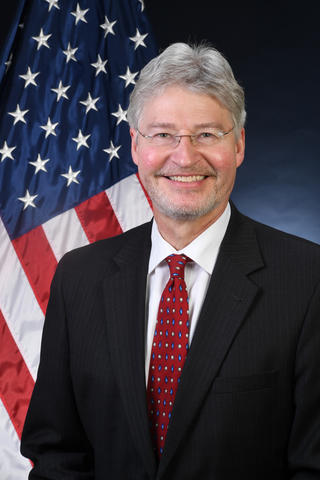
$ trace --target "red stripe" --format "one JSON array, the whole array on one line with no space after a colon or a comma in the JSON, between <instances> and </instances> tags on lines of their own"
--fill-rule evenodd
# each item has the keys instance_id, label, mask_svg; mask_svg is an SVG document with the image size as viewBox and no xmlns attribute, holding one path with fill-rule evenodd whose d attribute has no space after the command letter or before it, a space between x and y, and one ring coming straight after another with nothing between
<instances>
[{"instance_id":1,"label":"red stripe","mask_svg":"<svg viewBox=\"0 0 320 480\"><path fill-rule=\"evenodd\" d=\"M0 310L0 350L1 354L0 371L0 385L1 399L7 411L11 421L20 439L29 403L34 385L34 382L7 325L5 320Z\"/></svg>"},{"instance_id":2,"label":"red stripe","mask_svg":"<svg viewBox=\"0 0 320 480\"><path fill-rule=\"evenodd\" d=\"M49 297L50 285L57 265L57 261L45 234L43 228L40 226L12 241L14 247L21 264L24 270L38 302L43 312L45 313Z\"/></svg>"},{"instance_id":3,"label":"red stripe","mask_svg":"<svg viewBox=\"0 0 320 480\"><path fill-rule=\"evenodd\" d=\"M77 214L84 230L90 243L102 239L114 236L122 233L122 230L110 202L105 192L101 192L74 208Z\"/></svg>"},{"instance_id":4,"label":"red stripe","mask_svg":"<svg viewBox=\"0 0 320 480\"><path fill-rule=\"evenodd\" d=\"M152 210L153 210L153 208L151 200L143 184L142 183L142 182L138 173L136 173L136 175L138 179L142 189L145 195Z\"/></svg>"}]
</instances>

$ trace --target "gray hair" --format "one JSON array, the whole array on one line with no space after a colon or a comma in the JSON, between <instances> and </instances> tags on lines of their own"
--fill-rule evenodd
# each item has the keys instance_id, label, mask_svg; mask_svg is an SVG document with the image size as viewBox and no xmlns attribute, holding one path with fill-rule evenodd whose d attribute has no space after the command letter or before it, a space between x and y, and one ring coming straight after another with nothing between
<instances>
[{"instance_id":1,"label":"gray hair","mask_svg":"<svg viewBox=\"0 0 320 480\"><path fill-rule=\"evenodd\" d=\"M217 99L231 114L234 124L236 137L238 137L241 129L244 125L246 116L243 88L236 81L229 63L218 50L205 44L191 46L184 43L174 43L168 47L158 56L153 59L141 70L139 78L131 94L130 103L127 114L128 121L131 127L137 129L141 114L146 101L156 94L161 94L166 87L174 85L182 86L194 92L206 94Z\"/></svg>"}]
</instances>

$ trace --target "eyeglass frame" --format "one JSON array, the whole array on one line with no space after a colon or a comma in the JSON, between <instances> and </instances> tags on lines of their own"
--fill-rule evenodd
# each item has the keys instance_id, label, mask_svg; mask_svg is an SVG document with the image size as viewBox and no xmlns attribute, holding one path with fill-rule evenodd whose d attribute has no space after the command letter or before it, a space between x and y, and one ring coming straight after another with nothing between
<instances>
[{"instance_id":1,"label":"eyeglass frame","mask_svg":"<svg viewBox=\"0 0 320 480\"><path fill-rule=\"evenodd\" d=\"M167 132L159 132L161 133L165 133L178 140L176 144L172 145L173 148L175 148L180 144L182 136L183 137L189 137L191 142L194 147L199 146L199 143L195 143L196 138L203 133L210 133L208 132L201 132L197 134L192 134L174 135ZM225 132L226 131L219 131L218 139L220 140L220 139L229 134L234 130L235 126L234 124L233 127L229 130ZM136 130L143 138L150 139L152 145L152 141L154 137L159 134L149 135L144 135L137 127ZM170 146L169 144L166 146Z\"/></svg>"}]
</instances>

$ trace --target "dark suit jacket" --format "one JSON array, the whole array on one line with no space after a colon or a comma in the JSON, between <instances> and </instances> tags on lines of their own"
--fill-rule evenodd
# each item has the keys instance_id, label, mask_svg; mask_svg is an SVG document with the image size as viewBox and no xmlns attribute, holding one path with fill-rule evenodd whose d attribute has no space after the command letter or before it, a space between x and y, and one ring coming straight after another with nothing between
<instances>
[{"instance_id":1,"label":"dark suit jacket","mask_svg":"<svg viewBox=\"0 0 320 480\"><path fill-rule=\"evenodd\" d=\"M145 224L122 235L71 252L60 262L54 280L44 328L40 367L22 439L22 450L35 464L31 479L78 480L192 480L265 480L291 479L307 480L320 479L320 246L256 223L233 210L230 223L222 245L179 385L162 458L158 466L151 445L146 408L145 363L145 298L151 224Z\"/></svg>"}]
</instances>

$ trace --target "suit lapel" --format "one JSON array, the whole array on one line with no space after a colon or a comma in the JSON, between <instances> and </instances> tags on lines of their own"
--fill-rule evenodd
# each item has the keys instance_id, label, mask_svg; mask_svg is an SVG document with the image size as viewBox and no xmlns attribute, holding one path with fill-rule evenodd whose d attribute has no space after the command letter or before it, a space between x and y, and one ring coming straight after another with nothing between
<instances>
[{"instance_id":1,"label":"suit lapel","mask_svg":"<svg viewBox=\"0 0 320 480\"><path fill-rule=\"evenodd\" d=\"M182 439L187 432L205 397L225 358L234 338L241 327L247 313L258 292L258 287L248 278L248 274L263 266L257 243L252 225L233 208L233 212L227 232L221 248L199 319L194 336L183 371L180 384L176 396L170 425L168 431L163 455L161 459L157 478L160 478L172 459Z\"/></svg>"},{"instance_id":2,"label":"suit lapel","mask_svg":"<svg viewBox=\"0 0 320 480\"><path fill-rule=\"evenodd\" d=\"M146 469L153 479L156 469L156 463L151 441L146 406L145 363L145 300L147 271L151 244L150 239L150 227L146 227L140 235L132 236L126 242L115 257L113 273L108 275L104 282L104 289L109 347L111 359L130 427L134 442L145 464Z\"/></svg>"}]
</instances>

